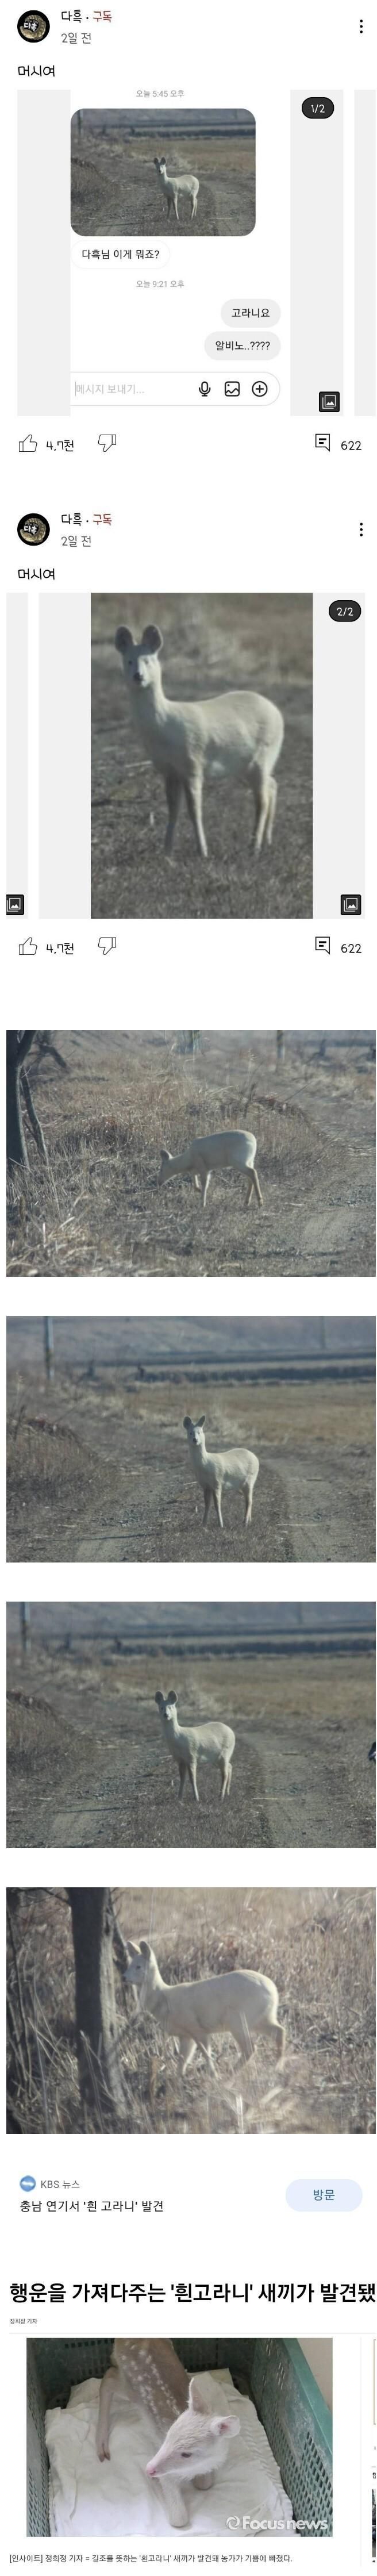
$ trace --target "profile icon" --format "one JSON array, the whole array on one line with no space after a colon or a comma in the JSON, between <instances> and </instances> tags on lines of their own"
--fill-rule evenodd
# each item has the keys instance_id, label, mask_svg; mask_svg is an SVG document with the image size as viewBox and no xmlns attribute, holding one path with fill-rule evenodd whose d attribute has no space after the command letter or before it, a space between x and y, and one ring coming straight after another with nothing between
<instances>
[{"instance_id":1,"label":"profile icon","mask_svg":"<svg viewBox=\"0 0 377 2576\"><path fill-rule=\"evenodd\" d=\"M32 547L41 545L45 543L50 533L50 524L45 516L32 510L23 515L18 523L17 532L22 542Z\"/></svg>"},{"instance_id":2,"label":"profile icon","mask_svg":"<svg viewBox=\"0 0 377 2576\"><path fill-rule=\"evenodd\" d=\"M44 12L32 8L24 10L17 24L18 32L22 40L28 43L40 43L47 37L50 27L49 19Z\"/></svg>"}]
</instances>

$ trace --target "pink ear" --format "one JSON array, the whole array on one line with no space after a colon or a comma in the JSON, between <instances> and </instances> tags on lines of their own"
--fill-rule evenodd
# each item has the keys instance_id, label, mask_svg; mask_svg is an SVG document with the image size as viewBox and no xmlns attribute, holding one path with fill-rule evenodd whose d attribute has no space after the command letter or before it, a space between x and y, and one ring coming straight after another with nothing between
<instances>
[{"instance_id":1,"label":"pink ear","mask_svg":"<svg viewBox=\"0 0 377 2576\"><path fill-rule=\"evenodd\" d=\"M234 2425L234 2418L228 2417L216 2419L216 2433L220 2435L226 2433L232 2432Z\"/></svg>"}]
</instances>

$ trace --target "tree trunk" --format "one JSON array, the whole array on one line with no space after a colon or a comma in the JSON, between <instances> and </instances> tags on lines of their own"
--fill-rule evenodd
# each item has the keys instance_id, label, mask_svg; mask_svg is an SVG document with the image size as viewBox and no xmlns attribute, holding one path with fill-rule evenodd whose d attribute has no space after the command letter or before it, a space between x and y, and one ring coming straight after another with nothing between
<instances>
[{"instance_id":1,"label":"tree trunk","mask_svg":"<svg viewBox=\"0 0 377 2576\"><path fill-rule=\"evenodd\" d=\"M85 2130L125 2128L125 2105L119 2057L114 1975L113 1939L114 1925L112 1902L109 1890L69 1889L74 1947L76 1999L76 2034L80 2084Z\"/></svg>"},{"instance_id":2,"label":"tree trunk","mask_svg":"<svg viewBox=\"0 0 377 2576\"><path fill-rule=\"evenodd\" d=\"M7 1157L9 1164L21 1164L28 1170L28 1158L24 1135L20 1094L20 1076L25 1058L31 1048L34 1032L30 1031L19 1032L7 1030Z\"/></svg>"}]
</instances>

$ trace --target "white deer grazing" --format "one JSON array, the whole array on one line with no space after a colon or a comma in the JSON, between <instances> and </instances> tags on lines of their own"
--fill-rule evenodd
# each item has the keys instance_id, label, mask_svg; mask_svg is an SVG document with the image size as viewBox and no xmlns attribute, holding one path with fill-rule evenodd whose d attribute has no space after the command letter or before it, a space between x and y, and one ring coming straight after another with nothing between
<instances>
[{"instance_id":1,"label":"white deer grazing","mask_svg":"<svg viewBox=\"0 0 377 2576\"><path fill-rule=\"evenodd\" d=\"M263 2029L273 2032L278 2059L283 2059L285 2046L285 2029L278 2019L279 1996L275 1983L267 1976L251 1970L237 1969L195 1981L169 1986L162 1979L155 1954L148 1941L142 1940L139 1944L127 1943L127 1965L122 1971L125 1983L136 1987L143 2008L178 2045L180 2071L184 2075L193 2061L196 2050L200 2051L212 2067L211 2038L215 2033L228 2032L234 2038L242 2061L247 2062L252 2055L255 2037Z\"/></svg>"},{"instance_id":2,"label":"white deer grazing","mask_svg":"<svg viewBox=\"0 0 377 2576\"><path fill-rule=\"evenodd\" d=\"M205 2398L195 2379L190 2379L188 2396L188 2407L173 2423L155 2456L147 2463L147 2476L174 2482L174 2492L177 2485L184 2511L180 2515L180 2522L186 2518L181 2488L193 2483L195 2488L208 2489L213 2486L215 2473L226 2461L230 2440L239 2434L240 2426L239 2417L210 2414ZM170 2520L177 2527L176 2507L170 2510ZM168 2504L169 2484L164 2498Z\"/></svg>"},{"instance_id":3,"label":"white deer grazing","mask_svg":"<svg viewBox=\"0 0 377 2576\"><path fill-rule=\"evenodd\" d=\"M212 1171L231 1168L247 1174L246 1209L254 1191L259 1205L263 1205L262 1195L255 1166L257 1146L256 1138L251 1132L226 1130L209 1136L195 1138L179 1153L174 1155L162 1147L158 1185L161 1186L177 1176L194 1176L194 1187L201 1192L203 1213L205 1208Z\"/></svg>"},{"instance_id":4,"label":"white deer grazing","mask_svg":"<svg viewBox=\"0 0 377 2576\"><path fill-rule=\"evenodd\" d=\"M168 217L172 206L175 212L178 224L179 218L178 198L179 192L189 195L191 203L191 222L196 214L199 189L199 181L195 175L184 173L168 173L165 157L160 158L155 154L154 159L154 165L157 170L164 196L167 201L167 209Z\"/></svg>"},{"instance_id":5,"label":"white deer grazing","mask_svg":"<svg viewBox=\"0 0 377 2576\"><path fill-rule=\"evenodd\" d=\"M164 1735L170 1754L178 1764L180 1776L179 1801L183 1798L186 1774L191 1784L195 1801L199 1803L197 1783L197 1764L199 1760L218 1768L220 1772L220 1799L222 1803L230 1793L235 1737L233 1729L225 1723L215 1721L193 1726L184 1727L179 1723L177 1713L177 1698L175 1692L169 1692L166 1699L160 1690L154 1695L162 1722Z\"/></svg>"},{"instance_id":6,"label":"white deer grazing","mask_svg":"<svg viewBox=\"0 0 377 2576\"><path fill-rule=\"evenodd\" d=\"M132 696L135 719L145 752L164 779L168 809L165 854L171 856L177 818L183 793L193 827L197 851L205 858L208 854L203 822L203 779L250 781L255 789L256 807L255 850L259 852L265 833L270 844L278 790L273 774L281 748L284 730L282 715L273 702L249 689L227 690L215 697L190 702L171 700L165 696L159 658L163 640L159 627L147 625L138 644L127 627L118 627L114 643L122 658L123 674Z\"/></svg>"},{"instance_id":7,"label":"white deer grazing","mask_svg":"<svg viewBox=\"0 0 377 2576\"><path fill-rule=\"evenodd\" d=\"M195 1424L187 1414L183 1424L187 1437L192 1471L204 1495L204 1526L206 1526L212 1500L219 1526L223 1530L223 1523L221 1506L223 1486L243 1491L245 1503L245 1527L251 1524L253 1491L259 1471L259 1461L255 1453L245 1447L231 1448L212 1453L207 1451L205 1439L205 1414Z\"/></svg>"}]
</instances>

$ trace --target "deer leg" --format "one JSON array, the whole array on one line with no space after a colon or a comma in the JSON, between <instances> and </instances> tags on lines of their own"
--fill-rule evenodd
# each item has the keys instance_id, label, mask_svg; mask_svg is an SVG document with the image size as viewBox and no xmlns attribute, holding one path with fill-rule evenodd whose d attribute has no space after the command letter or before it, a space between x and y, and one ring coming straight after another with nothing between
<instances>
[{"instance_id":1,"label":"deer leg","mask_svg":"<svg viewBox=\"0 0 377 2576\"><path fill-rule=\"evenodd\" d=\"M245 1527L249 1526L251 1522L252 1512L252 1504L253 1486L246 1486L245 1491Z\"/></svg>"},{"instance_id":2,"label":"deer leg","mask_svg":"<svg viewBox=\"0 0 377 2576\"><path fill-rule=\"evenodd\" d=\"M197 1784L197 1774L196 1761L194 1758L188 1766L190 1779L193 1791L195 1802L199 1803Z\"/></svg>"},{"instance_id":3,"label":"deer leg","mask_svg":"<svg viewBox=\"0 0 377 2576\"><path fill-rule=\"evenodd\" d=\"M220 1759L220 1801L223 1802L226 1794L227 1774L226 1765L224 1759Z\"/></svg>"},{"instance_id":4,"label":"deer leg","mask_svg":"<svg viewBox=\"0 0 377 2576\"><path fill-rule=\"evenodd\" d=\"M211 1177L211 1172L207 1169L205 1176L203 1190L203 1214L205 1209Z\"/></svg>"},{"instance_id":5,"label":"deer leg","mask_svg":"<svg viewBox=\"0 0 377 2576\"><path fill-rule=\"evenodd\" d=\"M283 2065L285 2055L286 2037L285 2027L278 2022L275 2026L275 2033L277 2057Z\"/></svg>"},{"instance_id":6,"label":"deer leg","mask_svg":"<svg viewBox=\"0 0 377 2576\"><path fill-rule=\"evenodd\" d=\"M222 1485L218 1487L215 1486L213 1495L215 1510L218 1524L222 1530L223 1528L223 1522L221 1508Z\"/></svg>"},{"instance_id":7,"label":"deer leg","mask_svg":"<svg viewBox=\"0 0 377 2576\"><path fill-rule=\"evenodd\" d=\"M186 1774L186 1762L181 1760L179 1762L180 1783L179 1794L179 1802L183 1799Z\"/></svg>"},{"instance_id":8,"label":"deer leg","mask_svg":"<svg viewBox=\"0 0 377 2576\"><path fill-rule=\"evenodd\" d=\"M111 2401L113 2393L118 2381L118 2372L117 2365L111 2365L102 2380L100 2390L96 2440L97 2455L100 2461L110 2459L109 2438L109 2432Z\"/></svg>"},{"instance_id":9,"label":"deer leg","mask_svg":"<svg viewBox=\"0 0 377 2576\"><path fill-rule=\"evenodd\" d=\"M212 1496L211 1488L205 1486L204 1490L205 1494L203 1524L205 1528L208 1520Z\"/></svg>"},{"instance_id":10,"label":"deer leg","mask_svg":"<svg viewBox=\"0 0 377 2576\"><path fill-rule=\"evenodd\" d=\"M232 1775L232 1765L233 1764L229 1763L227 1773L227 1778L226 1785L228 1797L230 1794L231 1783Z\"/></svg>"},{"instance_id":11,"label":"deer leg","mask_svg":"<svg viewBox=\"0 0 377 2576\"><path fill-rule=\"evenodd\" d=\"M276 809L277 795L277 784L274 778L271 778L269 782L269 808L267 824L267 844L271 845L273 827Z\"/></svg>"},{"instance_id":12,"label":"deer leg","mask_svg":"<svg viewBox=\"0 0 377 2576\"><path fill-rule=\"evenodd\" d=\"M255 849L258 853L262 845L268 819L270 802L269 795L269 783L263 771L257 767L254 773L256 793L256 820Z\"/></svg>"},{"instance_id":13,"label":"deer leg","mask_svg":"<svg viewBox=\"0 0 377 2576\"><path fill-rule=\"evenodd\" d=\"M175 827L182 795L181 780L171 771L166 773L165 785L168 811L168 819L164 845L165 855L169 856L173 849Z\"/></svg>"},{"instance_id":14,"label":"deer leg","mask_svg":"<svg viewBox=\"0 0 377 2576\"><path fill-rule=\"evenodd\" d=\"M179 2049L180 2070L183 2076L185 2075L196 2054L197 2043L195 2038L191 2037L185 2039L181 2039Z\"/></svg>"},{"instance_id":15,"label":"deer leg","mask_svg":"<svg viewBox=\"0 0 377 2576\"><path fill-rule=\"evenodd\" d=\"M263 1200L257 1173L255 1167L253 1167L251 1178L251 1185L255 1192L259 1205L263 1206Z\"/></svg>"},{"instance_id":16,"label":"deer leg","mask_svg":"<svg viewBox=\"0 0 377 2576\"><path fill-rule=\"evenodd\" d=\"M202 857L206 858L208 854L203 825L202 802L202 790L203 784L202 771L191 772L191 779L185 781L185 794L189 815L193 824L197 851Z\"/></svg>"}]
</instances>

